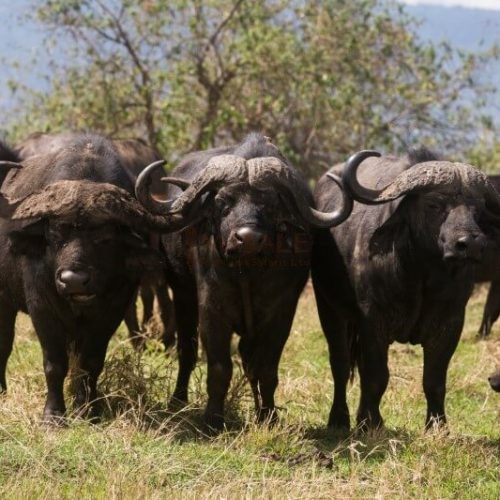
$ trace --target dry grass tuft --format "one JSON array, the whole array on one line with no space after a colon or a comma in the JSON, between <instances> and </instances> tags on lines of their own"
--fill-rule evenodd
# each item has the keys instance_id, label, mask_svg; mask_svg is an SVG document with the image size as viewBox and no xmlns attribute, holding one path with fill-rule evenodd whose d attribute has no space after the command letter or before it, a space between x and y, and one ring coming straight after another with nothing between
<instances>
[{"instance_id":1,"label":"dry grass tuft","mask_svg":"<svg viewBox=\"0 0 500 500\"><path fill-rule=\"evenodd\" d=\"M422 349L413 346L393 345L390 356L391 380L381 408L388 428L368 434L332 432L325 427L333 388L325 343L320 329L310 286L303 295L281 365L277 401L281 408L279 424L270 429L255 424L252 397L236 354L233 380L227 404L228 430L213 439L200 432L205 395L205 366L203 359L196 368L190 389L191 404L177 413L168 412L167 402L174 385L177 366L172 353L164 353L158 340L149 340L147 349L141 356L132 350L123 328L112 341L99 386L105 415L97 426L75 418L65 429L50 429L39 424L45 393L40 349L26 316L18 321L16 344L8 369L9 392L0 402L0 493L3 498L139 498L254 498L456 498L498 498L500 444L498 395L489 389L486 378L500 360L499 326L489 340L479 342L476 337L486 291L481 287L469 303L464 336L449 369L447 406L450 428L424 433L425 402L421 387ZM360 389L357 378L348 390L353 414Z\"/></svg>"}]
</instances>

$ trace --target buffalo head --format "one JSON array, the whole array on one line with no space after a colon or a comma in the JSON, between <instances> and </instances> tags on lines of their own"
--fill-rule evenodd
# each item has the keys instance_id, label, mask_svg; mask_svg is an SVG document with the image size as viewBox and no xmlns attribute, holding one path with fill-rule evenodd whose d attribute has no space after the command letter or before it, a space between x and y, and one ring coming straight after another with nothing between
<instances>
[{"instance_id":1,"label":"buffalo head","mask_svg":"<svg viewBox=\"0 0 500 500\"><path fill-rule=\"evenodd\" d=\"M498 226L500 211L500 198L484 174L477 169L467 164L442 161L424 161L405 170L386 186L380 189L371 189L361 185L357 177L357 168L363 162L370 171L370 175L377 175L376 170L378 166L383 170L385 158L377 158L381 155L374 151L362 151L350 157L345 166L342 179L356 201L366 204L381 204L396 200L400 201L396 211L381 228L376 231L371 246L391 245L397 232L404 232L431 254L450 264L459 265L481 260L488 236L492 236Z\"/></svg>"},{"instance_id":2,"label":"buffalo head","mask_svg":"<svg viewBox=\"0 0 500 500\"><path fill-rule=\"evenodd\" d=\"M205 168L191 181L168 177L163 181L176 185L185 191L175 199L161 202L150 196L148 186L151 173L163 164L159 161L145 169L138 178L136 185L136 195L139 201L152 212L168 217L173 224L170 229L183 229L203 219L209 222L220 253L226 258L239 258L244 255L255 256L274 253L280 249L293 253L304 245L300 235L309 233L310 227L331 227L339 224L348 217L352 209L352 200L345 194L341 209L328 213L319 212L312 206L313 202L306 184L292 168L276 157L262 157L246 160L239 156L229 154L213 157ZM333 176L332 180L341 186L340 179Z\"/></svg>"},{"instance_id":3,"label":"buffalo head","mask_svg":"<svg viewBox=\"0 0 500 500\"><path fill-rule=\"evenodd\" d=\"M12 252L43 263L53 272L55 287L58 293L74 304L90 304L127 280L150 268L159 266L160 258L149 246L144 234L144 230L156 230L163 227L164 221L151 216L127 191L110 184L67 180L53 183L38 192L9 205L11 219L9 236Z\"/></svg>"}]
</instances>

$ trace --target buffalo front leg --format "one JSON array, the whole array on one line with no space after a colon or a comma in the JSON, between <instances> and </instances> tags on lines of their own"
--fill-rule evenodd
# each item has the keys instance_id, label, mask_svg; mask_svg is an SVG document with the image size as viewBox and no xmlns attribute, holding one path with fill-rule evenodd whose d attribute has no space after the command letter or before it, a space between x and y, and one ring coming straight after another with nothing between
<instances>
[{"instance_id":1,"label":"buffalo front leg","mask_svg":"<svg viewBox=\"0 0 500 500\"><path fill-rule=\"evenodd\" d=\"M427 402L427 412L425 426L428 429L436 425L440 426L446 423L445 407L446 383L448 365L455 350L460 336L461 327L452 332L443 332L423 343L424 359L423 386Z\"/></svg>"},{"instance_id":2,"label":"buffalo front leg","mask_svg":"<svg viewBox=\"0 0 500 500\"><path fill-rule=\"evenodd\" d=\"M0 303L0 392L4 392L7 390L6 377L6 368L8 360L12 351L15 329L15 322L17 311L7 305Z\"/></svg>"},{"instance_id":3,"label":"buffalo front leg","mask_svg":"<svg viewBox=\"0 0 500 500\"><path fill-rule=\"evenodd\" d=\"M63 342L52 343L49 339L44 338L41 342L42 346L44 371L47 387L47 397L43 414L43 421L47 423L56 424L60 424L65 413L65 406L63 390L64 380L68 371L68 356L66 346Z\"/></svg>"},{"instance_id":4,"label":"buffalo front leg","mask_svg":"<svg viewBox=\"0 0 500 500\"><path fill-rule=\"evenodd\" d=\"M350 358L349 340L346 320L339 317L337 312L333 310L331 305L325 300L320 291L316 291L316 297L321 325L328 344L330 363L334 384L333 402L329 416L328 422L328 426L337 429L350 429L350 416L346 397L347 385L349 380L351 363Z\"/></svg>"},{"instance_id":5,"label":"buffalo front leg","mask_svg":"<svg viewBox=\"0 0 500 500\"><path fill-rule=\"evenodd\" d=\"M362 430L383 427L383 420L379 408L382 397L387 387L389 378L388 359L388 345L384 342L379 340L375 331L365 331L360 336L359 342L358 367L360 376L361 394L357 415L357 424Z\"/></svg>"},{"instance_id":6,"label":"buffalo front leg","mask_svg":"<svg viewBox=\"0 0 500 500\"><path fill-rule=\"evenodd\" d=\"M493 281L490 286L488 294L486 303L484 309L481 325L478 332L481 337L485 337L489 335L491 331L492 326L498 318L500 314L500 281Z\"/></svg>"},{"instance_id":7,"label":"buffalo front leg","mask_svg":"<svg viewBox=\"0 0 500 500\"><path fill-rule=\"evenodd\" d=\"M202 310L200 313L200 334L206 351L207 359L207 384L208 400L204 417L206 426L210 432L218 432L223 430L224 426L224 409L225 399L229 388L232 375L232 362L230 352L230 347L232 330L228 325L224 325L221 321L215 319L213 314Z\"/></svg>"},{"instance_id":8,"label":"buffalo front leg","mask_svg":"<svg viewBox=\"0 0 500 500\"><path fill-rule=\"evenodd\" d=\"M30 311L31 318L42 348L43 358L43 364L47 387L47 397L43 414L43 422L50 423L61 424L64 416L66 408L65 407L63 388L64 381L68 371L68 357L66 328L57 317L48 315L46 309L39 310L35 308Z\"/></svg>"}]
</instances>

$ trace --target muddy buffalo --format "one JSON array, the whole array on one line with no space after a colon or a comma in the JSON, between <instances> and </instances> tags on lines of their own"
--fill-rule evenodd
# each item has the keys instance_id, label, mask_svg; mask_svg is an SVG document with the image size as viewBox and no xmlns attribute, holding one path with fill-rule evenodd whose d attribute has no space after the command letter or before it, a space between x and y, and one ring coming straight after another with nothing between
<instances>
[{"instance_id":1,"label":"muddy buffalo","mask_svg":"<svg viewBox=\"0 0 500 500\"><path fill-rule=\"evenodd\" d=\"M127 311L124 319L128 329L131 341L136 348L142 347L144 339L143 333L147 325L153 316L153 308L155 296L158 303L162 328L161 337L166 348L171 347L175 342L175 319L173 305L169 297L166 283L162 273L155 273L154 276L144 276L139 292L143 305L143 311L141 324L139 324L135 297ZM111 142L120 157L121 164L131 183L135 184L138 175L148 165L161 159L157 151L139 139L112 139ZM18 143L12 153L21 161L36 155L54 153L62 148L70 146L80 134L73 132L65 132L63 133L35 133ZM162 173L157 169L153 174L151 180L151 194L162 199L165 195L165 185L161 181ZM159 237L153 233L150 238L150 243L152 247L159 249Z\"/></svg>"},{"instance_id":2,"label":"muddy buffalo","mask_svg":"<svg viewBox=\"0 0 500 500\"><path fill-rule=\"evenodd\" d=\"M95 400L97 379L102 369L108 342L122 319L144 271L161 265L158 255L149 248L145 231L164 228L163 220L157 220L144 210L131 193L133 187L112 144L104 138L94 135L79 136L67 147L62 147L55 152L32 157L10 170L2 185L0 235L0 384L6 391L5 368L13 345L15 317L20 310L30 315L43 352L43 363L48 392L43 417L48 422L59 422L66 412L62 386L68 370L68 355L73 352L76 365L75 409L93 416L97 407L86 404Z\"/></svg>"},{"instance_id":3,"label":"muddy buffalo","mask_svg":"<svg viewBox=\"0 0 500 500\"><path fill-rule=\"evenodd\" d=\"M308 277L311 236L313 228L337 226L348 217L352 208L350 197L339 197L337 206L325 213L314 210L312 196L304 180L269 140L259 134L252 134L238 145L190 154L180 163L169 178L168 202L160 203L149 196L147 186L151 169L145 170L139 177L136 189L137 198L154 214L164 214L179 231L162 237L167 259L168 282L172 286L177 320L179 367L177 382L171 403L174 407L187 403L189 378L197 360L198 329L206 351L208 366L208 401L205 412L205 421L210 430L221 430L224 425L224 403L232 375L231 340L234 331L240 336L239 349L245 372L251 384L258 421L274 421L276 417L274 395L278 382L278 363L290 330L298 299Z\"/></svg>"},{"instance_id":4,"label":"muddy buffalo","mask_svg":"<svg viewBox=\"0 0 500 500\"><path fill-rule=\"evenodd\" d=\"M382 425L379 405L388 383L388 346L395 341L422 345L424 354L423 386L427 402L426 426L445 422L445 400L447 368L458 342L463 324L465 307L473 286L475 265L481 259L485 242L499 223L500 199L485 175L470 165L434 160L429 152L421 149L412 152L404 158L382 157L376 152L366 151L353 155L343 169L343 182L357 202L350 218L338 227L318 233L313 252L312 275L322 326L328 342L335 386L329 426L349 428L350 418L346 398L346 386L352 369L357 363L361 385L361 395L357 416L358 424L368 428ZM317 208L324 210L339 202L343 193L329 181L330 172L319 180L315 193ZM335 167L331 172L339 172L342 167Z\"/></svg>"}]
</instances>

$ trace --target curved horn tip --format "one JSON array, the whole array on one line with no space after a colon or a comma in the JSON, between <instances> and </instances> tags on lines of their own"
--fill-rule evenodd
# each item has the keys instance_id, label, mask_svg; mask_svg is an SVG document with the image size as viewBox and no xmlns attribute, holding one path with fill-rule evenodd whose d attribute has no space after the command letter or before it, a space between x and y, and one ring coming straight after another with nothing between
<instances>
[{"instance_id":1,"label":"curved horn tip","mask_svg":"<svg viewBox=\"0 0 500 500\"><path fill-rule=\"evenodd\" d=\"M354 163L352 162L360 163L364 160L369 157L380 157L381 153L375 150L361 150L351 155L348 159L346 163L349 164Z\"/></svg>"},{"instance_id":2,"label":"curved horn tip","mask_svg":"<svg viewBox=\"0 0 500 500\"><path fill-rule=\"evenodd\" d=\"M325 175L329 178L335 182L339 187L343 188L343 185L341 177L340 177L334 173L330 172L329 172Z\"/></svg>"},{"instance_id":3,"label":"curved horn tip","mask_svg":"<svg viewBox=\"0 0 500 500\"><path fill-rule=\"evenodd\" d=\"M4 160L1 160L0 162L0 166L6 166L10 168L22 168L23 166L21 163Z\"/></svg>"},{"instance_id":4,"label":"curved horn tip","mask_svg":"<svg viewBox=\"0 0 500 500\"><path fill-rule=\"evenodd\" d=\"M138 194L142 194L142 190L149 185L151 181L150 177L153 171L157 168L166 164L166 161L162 159L154 162L150 164L141 171L136 180L135 187L135 192L137 199L140 199Z\"/></svg>"},{"instance_id":5,"label":"curved horn tip","mask_svg":"<svg viewBox=\"0 0 500 500\"><path fill-rule=\"evenodd\" d=\"M180 178L168 177L162 177L160 180L161 182L168 183L175 185L181 189L186 190L191 184L190 182Z\"/></svg>"},{"instance_id":6,"label":"curved horn tip","mask_svg":"<svg viewBox=\"0 0 500 500\"><path fill-rule=\"evenodd\" d=\"M164 160L158 160L147 166L139 175L136 180L135 187L135 194L138 201L146 208L154 213L163 214L171 208L172 201L160 201L152 198L149 192L149 187L151 183L151 176L154 170L159 167L161 167L167 162Z\"/></svg>"},{"instance_id":7,"label":"curved horn tip","mask_svg":"<svg viewBox=\"0 0 500 500\"><path fill-rule=\"evenodd\" d=\"M380 157L381 155L378 151L372 150L362 150L352 155L345 164L342 173L342 183L356 201L367 204L377 204L385 202L389 200L379 200L378 198L383 190L370 189L365 187L360 184L357 178L357 170L361 163L366 159L370 157Z\"/></svg>"}]
</instances>

